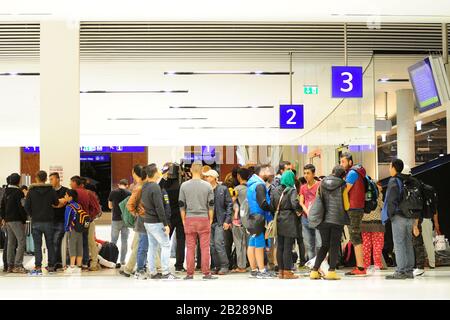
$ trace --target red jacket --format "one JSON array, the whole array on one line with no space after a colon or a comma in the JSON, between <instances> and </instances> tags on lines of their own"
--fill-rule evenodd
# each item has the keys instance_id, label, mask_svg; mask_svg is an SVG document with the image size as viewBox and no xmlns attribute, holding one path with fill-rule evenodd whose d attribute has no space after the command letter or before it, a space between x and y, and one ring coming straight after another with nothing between
<instances>
[{"instance_id":1,"label":"red jacket","mask_svg":"<svg viewBox=\"0 0 450 320\"><path fill-rule=\"evenodd\" d=\"M358 174L358 178L356 181L353 185L349 192L350 209L363 209L365 206L365 190L364 179L366 176L366 172L365 170L362 166L358 165L354 165L348 172L352 170L356 171Z\"/></svg>"},{"instance_id":2,"label":"red jacket","mask_svg":"<svg viewBox=\"0 0 450 320\"><path fill-rule=\"evenodd\" d=\"M101 209L96 195L92 191L81 188L78 188L74 190L76 190L78 195L78 202L84 210L88 213L91 218L91 219L95 219L100 212L101 212Z\"/></svg>"}]
</instances>

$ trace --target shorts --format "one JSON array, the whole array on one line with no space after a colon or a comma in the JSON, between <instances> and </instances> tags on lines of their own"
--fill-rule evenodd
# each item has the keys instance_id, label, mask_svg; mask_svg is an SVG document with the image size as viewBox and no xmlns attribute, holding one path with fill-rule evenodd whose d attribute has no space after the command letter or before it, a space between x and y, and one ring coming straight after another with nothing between
<instances>
[{"instance_id":1,"label":"shorts","mask_svg":"<svg viewBox=\"0 0 450 320\"><path fill-rule=\"evenodd\" d=\"M69 232L68 231L69 249L69 256L72 257L76 257L83 256L83 240L82 233L73 230Z\"/></svg>"},{"instance_id":2,"label":"shorts","mask_svg":"<svg viewBox=\"0 0 450 320\"><path fill-rule=\"evenodd\" d=\"M361 227L362 217L363 219L364 214L364 210L362 209L349 209L348 213L350 220L350 225L348 226L350 237L350 241L351 241L353 245L358 245L362 244Z\"/></svg>"},{"instance_id":3,"label":"shorts","mask_svg":"<svg viewBox=\"0 0 450 320\"><path fill-rule=\"evenodd\" d=\"M266 246L266 244L265 233L263 232L257 235L251 235L249 238L248 246L250 247L261 248L265 248Z\"/></svg>"}]
</instances>

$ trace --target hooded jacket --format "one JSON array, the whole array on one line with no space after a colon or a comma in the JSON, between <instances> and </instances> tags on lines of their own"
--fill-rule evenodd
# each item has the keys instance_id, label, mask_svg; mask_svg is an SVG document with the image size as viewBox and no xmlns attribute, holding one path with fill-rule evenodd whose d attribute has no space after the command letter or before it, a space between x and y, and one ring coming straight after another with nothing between
<instances>
[{"instance_id":1,"label":"hooded jacket","mask_svg":"<svg viewBox=\"0 0 450 320\"><path fill-rule=\"evenodd\" d=\"M344 192L346 188L346 183L343 179L333 176L328 176L322 180L321 184L319 188L319 195L324 205L325 210L323 222L332 224L341 225L341 226L350 224L350 220L348 215L345 209L344 202Z\"/></svg>"},{"instance_id":2,"label":"hooded jacket","mask_svg":"<svg viewBox=\"0 0 450 320\"><path fill-rule=\"evenodd\" d=\"M32 219L33 222L54 222L55 212L53 206L59 205L59 200L56 192L50 184L34 184L30 186L25 202L25 209Z\"/></svg>"},{"instance_id":3,"label":"hooded jacket","mask_svg":"<svg viewBox=\"0 0 450 320\"><path fill-rule=\"evenodd\" d=\"M383 209L387 213L382 214L382 218L383 222L387 222L387 218L392 219L393 216L398 215L405 217L400 208L401 197L401 191L399 187L399 183L403 185L403 181L410 178L419 183L415 178L411 178L411 175L407 175L400 173L395 176L390 178L387 189L386 193L386 197ZM419 218L418 215L412 218ZM401 181L397 181L398 178Z\"/></svg>"},{"instance_id":4,"label":"hooded jacket","mask_svg":"<svg viewBox=\"0 0 450 320\"><path fill-rule=\"evenodd\" d=\"M253 174L247 183L247 197L249 208L249 214L259 214L264 216L267 223L273 219L270 213L270 199L269 194L264 181L257 175Z\"/></svg>"},{"instance_id":5,"label":"hooded jacket","mask_svg":"<svg viewBox=\"0 0 450 320\"><path fill-rule=\"evenodd\" d=\"M14 186L8 186L5 190L4 194L2 198L0 207L1 217L3 219L7 222L15 222L19 221L25 223L27 216L21 200L24 198L24 194L18 187Z\"/></svg>"},{"instance_id":6,"label":"hooded jacket","mask_svg":"<svg viewBox=\"0 0 450 320\"><path fill-rule=\"evenodd\" d=\"M363 209L365 206L365 190L364 179L366 176L366 170L360 165L354 165L348 172L354 170L358 174L358 178L350 190L348 194L350 203L350 209Z\"/></svg>"}]
</instances>

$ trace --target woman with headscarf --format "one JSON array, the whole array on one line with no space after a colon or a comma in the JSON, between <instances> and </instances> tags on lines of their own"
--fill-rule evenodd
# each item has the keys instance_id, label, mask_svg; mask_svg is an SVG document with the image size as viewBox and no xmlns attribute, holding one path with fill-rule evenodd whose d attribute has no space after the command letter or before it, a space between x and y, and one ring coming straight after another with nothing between
<instances>
[{"instance_id":1,"label":"woman with headscarf","mask_svg":"<svg viewBox=\"0 0 450 320\"><path fill-rule=\"evenodd\" d=\"M297 230L296 226L297 222L297 211L301 210L298 198L298 193L295 187L295 174L290 170L283 172L281 178L280 185L275 188L271 195L271 210L275 213L276 219L277 249L277 260L279 268L279 279L297 279L298 277L292 271L293 267L292 252L295 239L297 236Z\"/></svg>"}]
</instances>

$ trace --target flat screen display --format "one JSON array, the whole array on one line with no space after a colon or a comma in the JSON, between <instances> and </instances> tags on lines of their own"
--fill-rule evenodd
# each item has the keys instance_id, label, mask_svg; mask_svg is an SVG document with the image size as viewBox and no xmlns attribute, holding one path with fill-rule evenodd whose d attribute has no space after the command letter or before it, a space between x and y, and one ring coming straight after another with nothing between
<instances>
[{"instance_id":1,"label":"flat screen display","mask_svg":"<svg viewBox=\"0 0 450 320\"><path fill-rule=\"evenodd\" d=\"M411 84L412 84L416 100L420 113L431 109L440 106L441 104L435 78L433 72L429 57L421 61L408 68Z\"/></svg>"}]
</instances>

